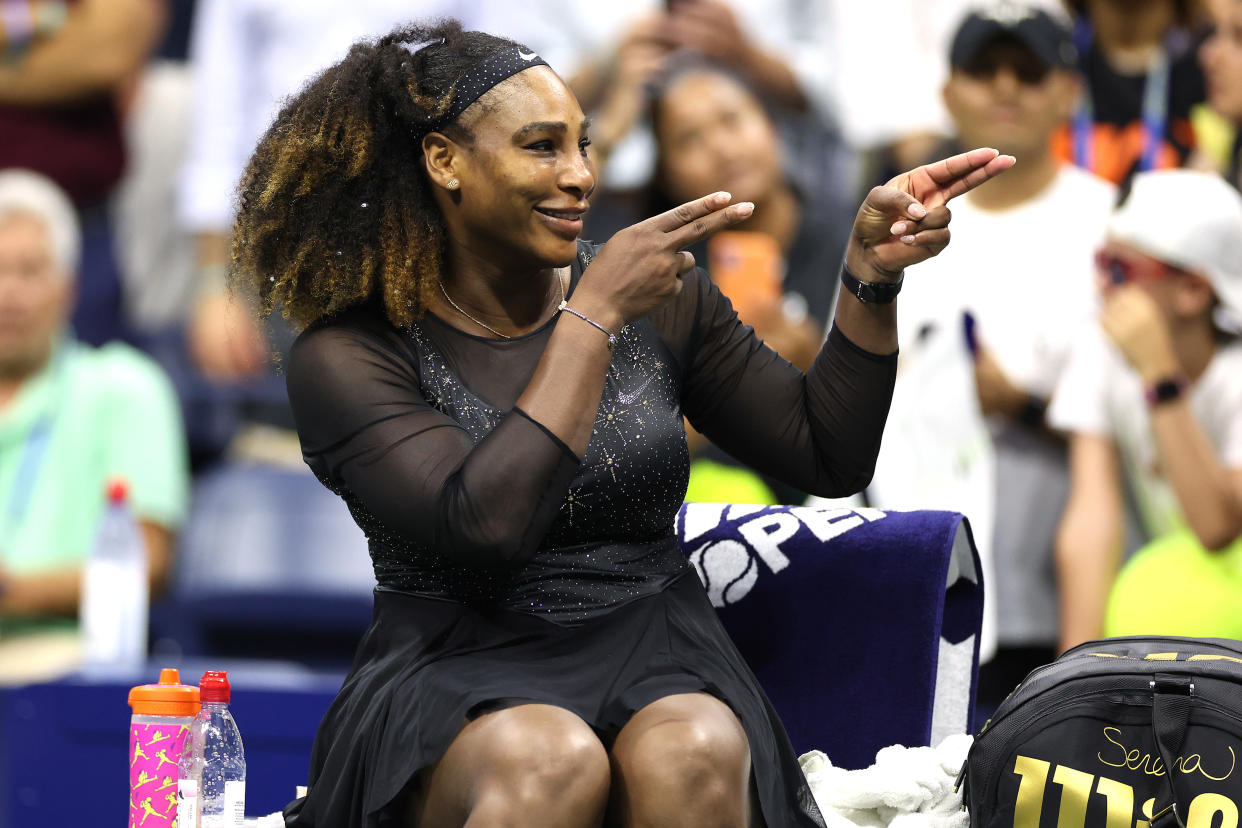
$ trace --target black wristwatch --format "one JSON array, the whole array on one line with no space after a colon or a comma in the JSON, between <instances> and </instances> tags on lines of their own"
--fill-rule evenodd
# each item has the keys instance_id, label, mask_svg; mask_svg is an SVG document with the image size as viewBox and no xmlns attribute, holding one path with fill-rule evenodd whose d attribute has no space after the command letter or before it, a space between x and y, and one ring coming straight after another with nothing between
<instances>
[{"instance_id":1,"label":"black wristwatch","mask_svg":"<svg viewBox=\"0 0 1242 828\"><path fill-rule=\"evenodd\" d=\"M1153 407L1163 403L1179 399L1184 393L1186 386L1185 380L1179 376L1174 376L1157 381L1145 389L1145 394L1148 405Z\"/></svg>"},{"instance_id":2,"label":"black wristwatch","mask_svg":"<svg viewBox=\"0 0 1242 828\"><path fill-rule=\"evenodd\" d=\"M904 279L904 273L895 283L875 283L863 282L851 273L843 262L841 267L840 278L846 289L864 303L885 304L892 303L900 292Z\"/></svg>"}]
</instances>

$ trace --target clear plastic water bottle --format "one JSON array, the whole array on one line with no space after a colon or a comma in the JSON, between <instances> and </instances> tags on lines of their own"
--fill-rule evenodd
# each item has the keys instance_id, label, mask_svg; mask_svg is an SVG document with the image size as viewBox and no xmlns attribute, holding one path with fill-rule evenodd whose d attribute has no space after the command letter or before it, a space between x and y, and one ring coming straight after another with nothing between
<instances>
[{"instance_id":1,"label":"clear plastic water bottle","mask_svg":"<svg viewBox=\"0 0 1242 828\"><path fill-rule=\"evenodd\" d=\"M137 523L129 506L127 483L117 478L108 483L107 503L97 529L92 550L85 569L82 590L80 618L83 636L83 667L89 672L135 673L145 666L147 650L149 589L147 552Z\"/></svg>"},{"instance_id":2,"label":"clear plastic water bottle","mask_svg":"<svg viewBox=\"0 0 1242 828\"><path fill-rule=\"evenodd\" d=\"M199 828L200 792L204 759L204 745L203 732L207 720L198 715L194 715L189 722L178 763L177 796L177 828Z\"/></svg>"},{"instance_id":3,"label":"clear plastic water bottle","mask_svg":"<svg viewBox=\"0 0 1242 828\"><path fill-rule=\"evenodd\" d=\"M242 740L236 723L229 709L231 691L226 671L206 671L199 684L201 709L191 728L192 754L189 764L189 772L194 773L196 764L199 773L197 789L198 797L199 828L242 828L244 822L246 765Z\"/></svg>"}]
</instances>

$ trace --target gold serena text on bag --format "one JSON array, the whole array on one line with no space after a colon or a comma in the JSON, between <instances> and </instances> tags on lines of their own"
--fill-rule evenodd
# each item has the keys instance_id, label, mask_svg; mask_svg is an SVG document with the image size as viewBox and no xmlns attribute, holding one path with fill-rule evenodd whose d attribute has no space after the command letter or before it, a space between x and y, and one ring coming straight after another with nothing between
<instances>
[{"instance_id":1,"label":"gold serena text on bag","mask_svg":"<svg viewBox=\"0 0 1242 828\"><path fill-rule=\"evenodd\" d=\"M1135 792L1132 786L1102 773L1098 775L1018 754L1012 772L1021 778L1014 811L1014 828L1039 828L1046 800L1060 801L1057 828L1084 828L1090 797L1099 796L1106 801L1107 816L1105 828L1149 828L1156 799L1150 798L1140 804L1139 815L1135 811ZM1185 821L1186 828L1239 828L1239 807L1233 800L1219 793L1205 792L1198 795L1190 802ZM1109 737L1108 731L1121 732L1115 728L1105 728L1105 737L1110 743L1111 754L1103 752L1098 756L1103 765L1162 777L1166 772L1159 758L1144 757L1135 749L1128 750L1118 741ZM1203 759L1197 753L1174 760L1174 772L1184 774L1201 773L1210 780L1222 781L1232 775L1236 751L1229 746L1230 765L1226 776L1215 777L1204 772ZM1118 765L1106 760L1106 756L1111 760L1123 759Z\"/></svg>"}]
</instances>

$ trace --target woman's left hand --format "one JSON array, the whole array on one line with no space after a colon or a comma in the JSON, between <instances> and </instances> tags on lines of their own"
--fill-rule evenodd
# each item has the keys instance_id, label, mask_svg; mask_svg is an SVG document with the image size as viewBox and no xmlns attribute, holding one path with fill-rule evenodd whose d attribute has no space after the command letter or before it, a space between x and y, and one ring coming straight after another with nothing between
<instances>
[{"instance_id":1,"label":"woman's left hand","mask_svg":"<svg viewBox=\"0 0 1242 828\"><path fill-rule=\"evenodd\" d=\"M936 255L948 244L950 236L948 226L951 216L947 202L1005 171L1015 163L1014 156L1000 155L996 149L980 148L925 165L895 177L884 185L872 189L857 213L846 252L846 265L856 277L865 282L896 282L905 268Z\"/></svg>"}]
</instances>

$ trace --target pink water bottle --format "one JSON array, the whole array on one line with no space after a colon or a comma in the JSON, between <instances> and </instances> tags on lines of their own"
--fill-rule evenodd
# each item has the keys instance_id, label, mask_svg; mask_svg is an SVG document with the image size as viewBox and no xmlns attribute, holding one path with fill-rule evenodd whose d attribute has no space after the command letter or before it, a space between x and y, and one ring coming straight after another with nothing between
<instances>
[{"instance_id":1,"label":"pink water bottle","mask_svg":"<svg viewBox=\"0 0 1242 828\"><path fill-rule=\"evenodd\" d=\"M128 756L130 781L128 828L175 828L177 821L178 763L190 724L200 708L199 687L181 684L178 669L166 668L161 671L159 683L131 688L128 699L132 711Z\"/></svg>"}]
</instances>

